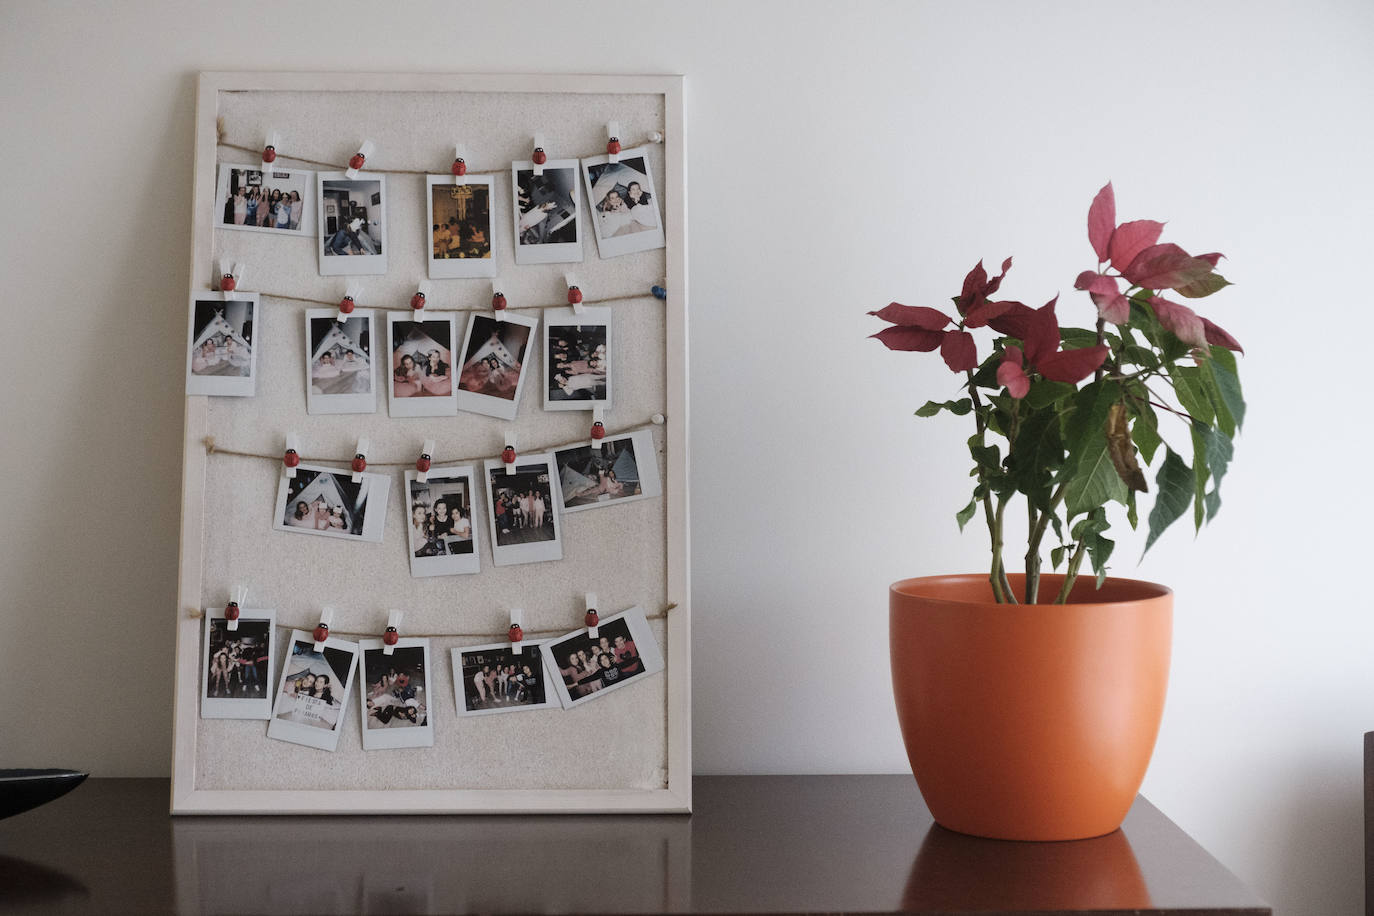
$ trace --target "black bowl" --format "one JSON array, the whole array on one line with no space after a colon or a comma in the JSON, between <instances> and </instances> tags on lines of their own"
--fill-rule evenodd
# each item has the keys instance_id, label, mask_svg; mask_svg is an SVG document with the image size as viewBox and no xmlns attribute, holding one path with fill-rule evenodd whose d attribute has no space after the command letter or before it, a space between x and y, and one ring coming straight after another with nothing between
<instances>
[{"instance_id":1,"label":"black bowl","mask_svg":"<svg viewBox=\"0 0 1374 916\"><path fill-rule=\"evenodd\" d=\"M89 774L65 769L0 769L0 819L26 811L51 801L69 792L87 778Z\"/></svg>"}]
</instances>

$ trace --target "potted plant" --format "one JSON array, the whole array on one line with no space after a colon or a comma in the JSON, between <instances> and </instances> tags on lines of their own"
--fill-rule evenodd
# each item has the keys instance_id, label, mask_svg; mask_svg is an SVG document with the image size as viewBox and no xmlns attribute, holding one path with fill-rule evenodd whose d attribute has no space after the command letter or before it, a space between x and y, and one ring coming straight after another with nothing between
<instances>
[{"instance_id":1,"label":"potted plant","mask_svg":"<svg viewBox=\"0 0 1374 916\"><path fill-rule=\"evenodd\" d=\"M1132 529L1138 524L1137 495L1149 492L1145 469L1156 466L1145 549L1189 510L1196 529L1213 516L1245 409L1234 354L1242 349L1230 334L1176 299L1206 298L1230 284L1215 270L1221 254L1190 255L1177 245L1159 242L1163 224L1145 219L1117 224L1111 183L1097 194L1088 212L1088 236L1098 264L1074 280L1097 313L1089 328L1063 327L1056 316L1057 296L1038 309L998 295L1012 260L991 277L980 262L966 276L952 311L893 303L873 314L891 324L873 336L892 350L938 352L950 370L962 376L961 397L920 407L918 417L946 412L970 418L973 498L956 516L960 529L977 514L988 528L991 551L987 574L906 579L891 585L890 634L895 697L908 755L921 790L937 822L957 831L1007 839L1062 840L1101 835L1119 827L1143 779L1162 716L1171 642L1172 593L1161 585L1106 577L1113 548L1108 503L1118 503ZM1007 508L1018 501L1025 510L1023 571L1011 574ZM994 334L990 346L974 337L984 327Z\"/></svg>"}]
</instances>

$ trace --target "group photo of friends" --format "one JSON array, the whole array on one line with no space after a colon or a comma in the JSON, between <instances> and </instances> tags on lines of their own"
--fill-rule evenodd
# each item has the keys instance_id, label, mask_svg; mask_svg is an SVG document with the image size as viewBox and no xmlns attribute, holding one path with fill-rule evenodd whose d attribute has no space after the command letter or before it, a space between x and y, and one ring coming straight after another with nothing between
<instances>
[{"instance_id":1,"label":"group photo of friends","mask_svg":"<svg viewBox=\"0 0 1374 916\"><path fill-rule=\"evenodd\" d=\"M550 646L554 662L571 699L575 701L644 673L646 669L631 635L628 622L623 617L599 626L597 638L591 638L585 630Z\"/></svg>"},{"instance_id":2,"label":"group photo of friends","mask_svg":"<svg viewBox=\"0 0 1374 916\"><path fill-rule=\"evenodd\" d=\"M228 630L228 621L221 618L212 618L208 620L209 632L208 676L206 682L206 696L212 698L244 699L265 697L269 666L270 622L265 620L240 620L235 631Z\"/></svg>"},{"instance_id":3,"label":"group photo of friends","mask_svg":"<svg viewBox=\"0 0 1374 916\"><path fill-rule=\"evenodd\" d=\"M439 260L458 259L490 259L492 255L491 222L491 188L487 182L458 185L436 184L431 185L431 211L432 257Z\"/></svg>"},{"instance_id":4,"label":"group photo of friends","mask_svg":"<svg viewBox=\"0 0 1374 916\"><path fill-rule=\"evenodd\" d=\"M425 649L418 646L394 647L391 655L386 655L382 649L366 649L363 653L363 670L365 689L366 725L368 729L423 727L428 725L425 661Z\"/></svg>"},{"instance_id":5,"label":"group photo of friends","mask_svg":"<svg viewBox=\"0 0 1374 916\"><path fill-rule=\"evenodd\" d=\"M468 331L467 343L459 379L459 388L463 391L513 402L518 391L532 328L527 324L515 321L498 321L488 315L478 313L472 316Z\"/></svg>"},{"instance_id":6,"label":"group photo of friends","mask_svg":"<svg viewBox=\"0 0 1374 916\"><path fill-rule=\"evenodd\" d=\"M445 481L433 480L426 483L410 481L411 526L410 531L410 544L413 557L433 557L473 553L474 548L471 501L467 479Z\"/></svg>"},{"instance_id":7,"label":"group photo of friends","mask_svg":"<svg viewBox=\"0 0 1374 916\"><path fill-rule=\"evenodd\" d=\"M551 402L572 401L606 401L608 394L608 324L564 325L547 324L548 356L545 376L547 383L547 400Z\"/></svg>"},{"instance_id":8,"label":"group photo of friends","mask_svg":"<svg viewBox=\"0 0 1374 916\"><path fill-rule=\"evenodd\" d=\"M484 647L454 652L461 657L460 681L462 686L464 710L468 712L488 711L549 705L543 675L543 659L541 648L536 645L522 646L521 654L515 655L507 645L500 647Z\"/></svg>"},{"instance_id":9,"label":"group photo of friends","mask_svg":"<svg viewBox=\"0 0 1374 916\"><path fill-rule=\"evenodd\" d=\"M451 342L453 330L452 319L417 321L395 320L390 324L392 339L392 393L395 398L452 397L453 391Z\"/></svg>"},{"instance_id":10,"label":"group photo of friends","mask_svg":"<svg viewBox=\"0 0 1374 916\"><path fill-rule=\"evenodd\" d=\"M644 159L640 158L623 158L618 162L586 166L589 186L591 187L590 204L594 209L599 238L611 238L654 230L659 227L657 207L650 190L651 184Z\"/></svg>"},{"instance_id":11,"label":"group photo of friends","mask_svg":"<svg viewBox=\"0 0 1374 916\"><path fill-rule=\"evenodd\" d=\"M218 192L219 224L227 228L267 230L296 233L310 229L312 213L308 196L314 181L314 172L251 169L224 165L221 169Z\"/></svg>"},{"instance_id":12,"label":"group photo of friends","mask_svg":"<svg viewBox=\"0 0 1374 916\"><path fill-rule=\"evenodd\" d=\"M350 473L298 468L295 477L286 481L286 502L281 520L286 527L324 533L361 536L364 528L368 480L353 484Z\"/></svg>"},{"instance_id":13,"label":"group photo of friends","mask_svg":"<svg viewBox=\"0 0 1374 916\"><path fill-rule=\"evenodd\" d=\"M496 543L500 547L554 540L556 536L554 518L558 506L554 503L548 474L543 465L535 465L533 470L517 469L517 473L509 474L503 469L491 471L491 503Z\"/></svg>"},{"instance_id":14,"label":"group photo of friends","mask_svg":"<svg viewBox=\"0 0 1374 916\"><path fill-rule=\"evenodd\" d=\"M273 714L275 719L329 731L337 727L354 659L353 653L332 647L325 647L322 652L316 650L313 642L294 640L287 661Z\"/></svg>"}]
</instances>

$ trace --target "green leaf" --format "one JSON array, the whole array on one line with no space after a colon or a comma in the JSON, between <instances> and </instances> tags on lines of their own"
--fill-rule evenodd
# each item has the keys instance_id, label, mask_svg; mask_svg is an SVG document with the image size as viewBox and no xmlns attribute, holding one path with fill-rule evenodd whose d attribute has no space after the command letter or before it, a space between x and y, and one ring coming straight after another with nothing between
<instances>
[{"instance_id":1,"label":"green leaf","mask_svg":"<svg viewBox=\"0 0 1374 916\"><path fill-rule=\"evenodd\" d=\"M956 514L956 521L958 522L959 530L962 532L967 523L970 521L976 512L976 499L970 501L967 506Z\"/></svg>"},{"instance_id":2,"label":"green leaf","mask_svg":"<svg viewBox=\"0 0 1374 916\"><path fill-rule=\"evenodd\" d=\"M1135 491L1128 491L1127 510L1127 520L1133 530L1138 529L1138 514L1136 496Z\"/></svg>"},{"instance_id":3,"label":"green leaf","mask_svg":"<svg viewBox=\"0 0 1374 916\"><path fill-rule=\"evenodd\" d=\"M1175 287L1175 291L1181 296L1189 298L1202 298L1212 294L1232 284L1215 271L1181 286Z\"/></svg>"},{"instance_id":4,"label":"green leaf","mask_svg":"<svg viewBox=\"0 0 1374 916\"><path fill-rule=\"evenodd\" d=\"M1234 447L1232 442L1226 435L1214 428L1200 424L1194 424L1195 449L1200 438L1204 447L1204 453L1215 487L1219 489L1222 480L1234 455Z\"/></svg>"},{"instance_id":5,"label":"green leaf","mask_svg":"<svg viewBox=\"0 0 1374 916\"><path fill-rule=\"evenodd\" d=\"M1204 424L1195 421L1192 425L1192 438L1194 454L1193 474L1194 478L1193 511L1195 531L1199 531L1204 520L1206 485L1209 478L1209 472L1207 460L1207 441L1203 433L1212 428Z\"/></svg>"},{"instance_id":6,"label":"green leaf","mask_svg":"<svg viewBox=\"0 0 1374 916\"><path fill-rule=\"evenodd\" d=\"M1072 384L1043 379L1038 379L1032 383L1028 392L1023 402L1030 408L1038 411L1074 393L1078 389Z\"/></svg>"},{"instance_id":7,"label":"green leaf","mask_svg":"<svg viewBox=\"0 0 1374 916\"><path fill-rule=\"evenodd\" d=\"M1132 402L1132 409L1136 417L1131 430L1132 439L1139 451L1146 467L1152 463L1157 450L1162 441L1157 429L1158 419L1152 407L1147 403Z\"/></svg>"},{"instance_id":8,"label":"green leaf","mask_svg":"<svg viewBox=\"0 0 1374 916\"><path fill-rule=\"evenodd\" d=\"M1214 489L1206 495L1206 515L1208 522L1218 513L1221 503L1219 490Z\"/></svg>"},{"instance_id":9,"label":"green leaf","mask_svg":"<svg viewBox=\"0 0 1374 916\"><path fill-rule=\"evenodd\" d=\"M972 411L972 402L970 398L965 398L955 401L937 402L929 401L916 411L915 415L919 417L931 417L943 410L947 410L958 416L966 415Z\"/></svg>"},{"instance_id":10,"label":"green leaf","mask_svg":"<svg viewBox=\"0 0 1374 916\"><path fill-rule=\"evenodd\" d=\"M1201 378L1202 370L1195 366L1171 366L1168 373L1174 384L1174 389L1181 405L1193 418L1209 424L1213 421L1214 413Z\"/></svg>"},{"instance_id":11,"label":"green leaf","mask_svg":"<svg viewBox=\"0 0 1374 916\"><path fill-rule=\"evenodd\" d=\"M1100 440L1105 448L1105 426L1108 414L1113 404L1121 398L1121 386L1115 380L1106 379L1086 385L1078 392L1064 429L1064 443L1068 453L1068 459L1058 475L1061 482L1077 475L1077 463L1088 450L1092 442Z\"/></svg>"},{"instance_id":12,"label":"green leaf","mask_svg":"<svg viewBox=\"0 0 1374 916\"><path fill-rule=\"evenodd\" d=\"M1159 359L1150 348L1134 344L1126 346L1122 353L1122 361L1128 364L1135 365L1148 370L1157 370L1160 366Z\"/></svg>"},{"instance_id":13,"label":"green leaf","mask_svg":"<svg viewBox=\"0 0 1374 916\"><path fill-rule=\"evenodd\" d=\"M1106 576L1107 568L1107 562L1115 546L1115 542L1097 534L1092 534L1087 542L1087 549L1089 557L1096 575L1096 587L1100 588Z\"/></svg>"},{"instance_id":14,"label":"green leaf","mask_svg":"<svg viewBox=\"0 0 1374 916\"><path fill-rule=\"evenodd\" d=\"M1064 349L1074 349L1097 345L1096 332L1090 330L1068 327L1070 328L1061 328L1059 333Z\"/></svg>"},{"instance_id":15,"label":"green leaf","mask_svg":"<svg viewBox=\"0 0 1374 916\"><path fill-rule=\"evenodd\" d=\"M1237 429L1242 427L1246 409L1238 376L1234 357L1229 351L1219 347L1212 347L1213 359L1209 360L1207 365L1215 385L1215 389L1224 407L1234 420Z\"/></svg>"},{"instance_id":16,"label":"green leaf","mask_svg":"<svg viewBox=\"0 0 1374 916\"><path fill-rule=\"evenodd\" d=\"M1087 440L1080 455L1074 474L1068 481L1065 493L1065 506L1069 517L1101 507L1110 499L1125 505L1128 489L1111 459L1105 435L1100 429L1096 438Z\"/></svg>"},{"instance_id":17,"label":"green leaf","mask_svg":"<svg viewBox=\"0 0 1374 916\"><path fill-rule=\"evenodd\" d=\"M1194 483L1192 469L1173 450L1166 447L1166 455L1156 479L1156 499L1148 519L1149 530L1142 557L1165 530L1186 512L1193 498Z\"/></svg>"},{"instance_id":18,"label":"green leaf","mask_svg":"<svg viewBox=\"0 0 1374 916\"><path fill-rule=\"evenodd\" d=\"M1008 470L1018 490L1028 496L1035 507L1042 510L1048 508L1053 471L1063 463L1064 452L1057 415L1051 409L1031 412L1022 422L1008 456Z\"/></svg>"},{"instance_id":19,"label":"green leaf","mask_svg":"<svg viewBox=\"0 0 1374 916\"><path fill-rule=\"evenodd\" d=\"M1057 570L1061 565L1063 561L1066 547L1062 545L1051 549L1051 557L1052 569Z\"/></svg>"}]
</instances>

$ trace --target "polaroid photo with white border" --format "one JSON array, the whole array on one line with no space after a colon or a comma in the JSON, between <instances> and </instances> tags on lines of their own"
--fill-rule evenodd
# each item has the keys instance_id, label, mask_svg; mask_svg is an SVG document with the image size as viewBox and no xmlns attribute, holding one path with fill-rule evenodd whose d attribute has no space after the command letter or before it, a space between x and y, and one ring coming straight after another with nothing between
<instances>
[{"instance_id":1,"label":"polaroid photo with white border","mask_svg":"<svg viewBox=\"0 0 1374 916\"><path fill-rule=\"evenodd\" d=\"M320 276L350 276L383 274L387 273L389 241L386 237L385 190L385 175L359 172L356 179L347 179L344 173L318 173L319 242Z\"/></svg>"},{"instance_id":2,"label":"polaroid photo with white border","mask_svg":"<svg viewBox=\"0 0 1374 916\"><path fill-rule=\"evenodd\" d=\"M600 257L604 259L666 247L665 237L653 180L645 148L637 148L621 152L618 163L611 163L606 155L582 160L588 195L588 207L597 240Z\"/></svg>"},{"instance_id":3,"label":"polaroid photo with white border","mask_svg":"<svg viewBox=\"0 0 1374 916\"><path fill-rule=\"evenodd\" d=\"M476 491L473 468L469 466L431 468L424 483L419 482L417 472L411 469L405 473L407 504L409 514L408 545L411 573L415 578L480 572L480 551L476 510Z\"/></svg>"},{"instance_id":4,"label":"polaroid photo with white border","mask_svg":"<svg viewBox=\"0 0 1374 916\"><path fill-rule=\"evenodd\" d=\"M609 409L611 405L612 344L611 333L612 308L586 306L579 315L573 308L545 309L544 316L543 353L544 363L544 409L549 411L588 410L597 407Z\"/></svg>"},{"instance_id":5,"label":"polaroid photo with white border","mask_svg":"<svg viewBox=\"0 0 1374 916\"><path fill-rule=\"evenodd\" d=\"M257 347L254 342L260 313L258 293L197 291L191 293L187 361L186 394L193 395L252 397L255 393Z\"/></svg>"},{"instance_id":6,"label":"polaroid photo with white border","mask_svg":"<svg viewBox=\"0 0 1374 916\"><path fill-rule=\"evenodd\" d=\"M314 199L316 188L315 173L311 171L259 165L237 165L220 163L218 171L214 226L220 228L309 237L315 233L316 205Z\"/></svg>"},{"instance_id":7,"label":"polaroid photo with white border","mask_svg":"<svg viewBox=\"0 0 1374 916\"><path fill-rule=\"evenodd\" d=\"M554 455L559 481L560 511L566 513L659 497L662 493L656 452L651 429L642 429L630 433L607 436L600 441L600 449L593 448L589 443L556 450Z\"/></svg>"},{"instance_id":8,"label":"polaroid photo with white border","mask_svg":"<svg viewBox=\"0 0 1374 916\"><path fill-rule=\"evenodd\" d=\"M350 470L301 463L296 468L296 477L289 477L283 472L280 477L273 526L275 530L308 534L358 541L380 543L384 534L390 475L364 472L360 482L353 484Z\"/></svg>"},{"instance_id":9,"label":"polaroid photo with white border","mask_svg":"<svg viewBox=\"0 0 1374 916\"><path fill-rule=\"evenodd\" d=\"M358 309L346 316L341 316L337 309L314 308L306 310L305 360L307 413L313 414L376 413L377 397L374 363L375 317L372 310Z\"/></svg>"},{"instance_id":10,"label":"polaroid photo with white border","mask_svg":"<svg viewBox=\"0 0 1374 916\"><path fill-rule=\"evenodd\" d=\"M512 162L513 217L515 246L515 260L517 264L564 263L584 261L579 228L580 190L578 179L579 162L575 159L547 160L540 175L535 175L531 161L525 160Z\"/></svg>"},{"instance_id":11,"label":"polaroid photo with white border","mask_svg":"<svg viewBox=\"0 0 1374 916\"><path fill-rule=\"evenodd\" d=\"M423 638L400 638L388 656L382 639L361 639L360 709L363 750L434 746L433 709L430 700L430 640Z\"/></svg>"},{"instance_id":12,"label":"polaroid photo with white border","mask_svg":"<svg viewBox=\"0 0 1374 916\"><path fill-rule=\"evenodd\" d=\"M642 609L636 606L599 622L597 639L591 639L585 627L546 643L546 663L549 680L553 685L564 708L570 708L604 696L611 691L635 683L662 670L664 666L662 654Z\"/></svg>"},{"instance_id":13,"label":"polaroid photo with white border","mask_svg":"<svg viewBox=\"0 0 1374 916\"><path fill-rule=\"evenodd\" d=\"M336 749L353 680L359 648L357 644L331 636L318 648L310 631L291 630L267 737L330 751Z\"/></svg>"},{"instance_id":14,"label":"polaroid photo with white border","mask_svg":"<svg viewBox=\"0 0 1374 916\"><path fill-rule=\"evenodd\" d=\"M390 417L417 417L456 416L458 407L453 369L453 344L456 326L454 316L424 315L422 321L416 321L414 312L388 311L387 316L388 362L389 375L388 396Z\"/></svg>"},{"instance_id":15,"label":"polaroid photo with white border","mask_svg":"<svg viewBox=\"0 0 1374 916\"><path fill-rule=\"evenodd\" d=\"M465 176L461 185L455 176L427 175L426 179L427 219L431 240L428 269L430 279L496 277L493 176Z\"/></svg>"},{"instance_id":16,"label":"polaroid photo with white border","mask_svg":"<svg viewBox=\"0 0 1374 916\"><path fill-rule=\"evenodd\" d=\"M513 474L507 471L507 466L500 458L485 461L487 505L494 565L502 566L562 559L562 531L554 488L557 482L552 454L518 456Z\"/></svg>"},{"instance_id":17,"label":"polaroid photo with white border","mask_svg":"<svg viewBox=\"0 0 1374 916\"><path fill-rule=\"evenodd\" d=\"M502 315L500 320L486 312L474 312L468 323L461 352L463 356L457 386L457 408L463 410L509 421L515 418L528 369L538 318L508 313Z\"/></svg>"},{"instance_id":18,"label":"polaroid photo with white border","mask_svg":"<svg viewBox=\"0 0 1374 916\"><path fill-rule=\"evenodd\" d=\"M271 664L275 653L275 610L241 608L236 629L230 630L223 608L206 608L204 614L206 622L203 643L204 657L201 709L201 718L271 719Z\"/></svg>"},{"instance_id":19,"label":"polaroid photo with white border","mask_svg":"<svg viewBox=\"0 0 1374 916\"><path fill-rule=\"evenodd\" d=\"M457 712L458 716L481 716L536 709L561 708L560 700L551 687L544 659L546 651L543 640L522 640L520 654L514 653L510 642L505 642L452 648L451 652Z\"/></svg>"}]
</instances>

